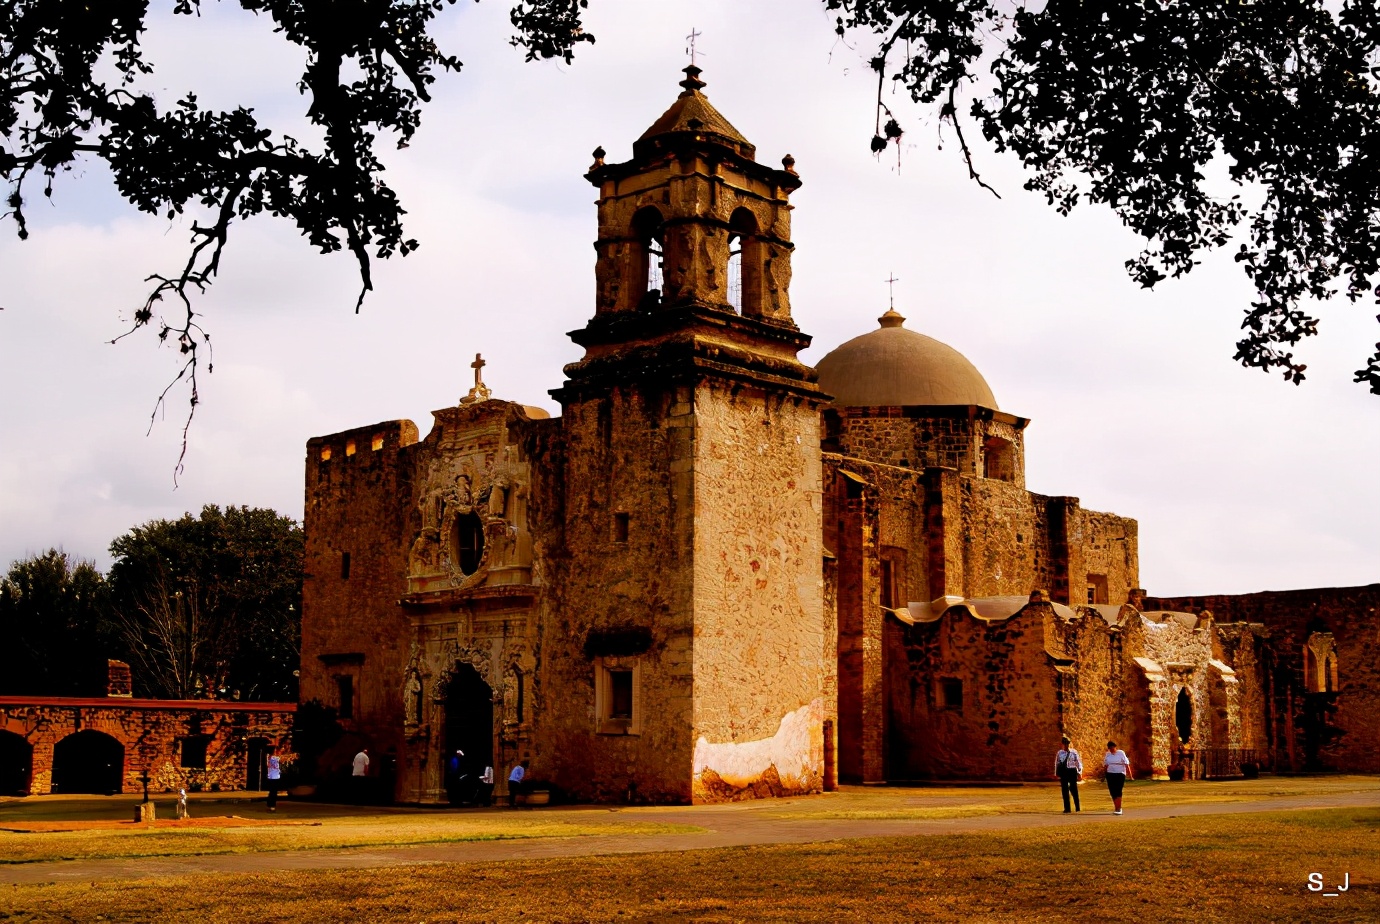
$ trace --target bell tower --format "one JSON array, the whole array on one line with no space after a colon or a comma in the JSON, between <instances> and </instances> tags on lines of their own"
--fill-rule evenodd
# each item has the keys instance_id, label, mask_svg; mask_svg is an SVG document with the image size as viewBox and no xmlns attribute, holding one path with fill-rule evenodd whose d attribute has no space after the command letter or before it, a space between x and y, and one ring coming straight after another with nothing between
<instances>
[{"instance_id":1,"label":"bell tower","mask_svg":"<svg viewBox=\"0 0 1380 924\"><path fill-rule=\"evenodd\" d=\"M586 177L599 191L595 313L585 327L570 334L586 355L566 368L567 382L552 393L562 405L559 475L562 506L547 528L547 603L542 642L543 669L562 696L544 704L543 753L560 754L554 782L586 798L670 802L709 801L818 791L824 784L824 735L836 658L823 622L819 394L814 372L796 358L810 340L792 321L789 302L791 194L802 185L788 154L780 170L756 163L754 147L705 98L699 67L689 66L674 104L633 144L631 160L608 164L600 148Z\"/></svg>"},{"instance_id":2,"label":"bell tower","mask_svg":"<svg viewBox=\"0 0 1380 924\"><path fill-rule=\"evenodd\" d=\"M754 147L706 99L698 67L690 65L680 86L684 89L675 102L633 145L633 159L622 164L605 164L603 149L597 149L587 179L600 189L596 316L656 311L690 304L731 309L742 316L791 323L788 293L791 255L789 195L802 184L788 154L779 170L756 163Z\"/></svg>"}]
</instances>

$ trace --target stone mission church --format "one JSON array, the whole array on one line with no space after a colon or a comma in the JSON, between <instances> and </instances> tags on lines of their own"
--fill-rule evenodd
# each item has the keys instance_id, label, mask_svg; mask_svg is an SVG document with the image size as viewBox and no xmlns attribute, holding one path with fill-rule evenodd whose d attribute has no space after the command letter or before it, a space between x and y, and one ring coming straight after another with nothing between
<instances>
[{"instance_id":1,"label":"stone mission church","mask_svg":"<svg viewBox=\"0 0 1380 924\"><path fill-rule=\"evenodd\" d=\"M492 764L501 783L516 762L577 800L687 803L817 792L844 782L950 778L1048 779L1061 731L1092 756L1110 736L1123 743L1141 773L1240 773L1242 763L1295 769L1377 751L1375 684L1362 683L1347 706L1339 664L1375 665L1375 631L1347 633L1352 620L1375 622L1380 587L1185 601L1149 601L1138 587L1136 522L1025 489L1023 418L1001 409L981 374L956 350L907 328L895 311L809 368L796 355L811 342L791 318L790 196L802 185L789 155L772 168L704 96L698 68L689 66L674 104L633 144L631 160L607 164L600 149L586 177L599 191L593 318L572 336L586 355L565 368L559 415L492 397L480 378L458 405L438 410L424 439L412 421L388 421L310 440L307 453L301 698L334 707L354 746L369 745L403 803L445 802L447 757L460 749L473 773ZM978 756L1001 752L1000 767Z\"/></svg>"}]
</instances>

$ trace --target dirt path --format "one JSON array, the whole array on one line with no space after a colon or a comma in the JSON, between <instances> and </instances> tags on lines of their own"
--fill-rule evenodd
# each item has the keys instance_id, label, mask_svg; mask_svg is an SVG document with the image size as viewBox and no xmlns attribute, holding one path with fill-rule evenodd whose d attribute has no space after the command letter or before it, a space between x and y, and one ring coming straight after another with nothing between
<instances>
[{"instance_id":1,"label":"dirt path","mask_svg":"<svg viewBox=\"0 0 1380 924\"><path fill-rule=\"evenodd\" d=\"M1335 808L1380 807L1380 791L1369 790L1225 802L1137 807L1128 804L1127 814L1119 817L1101 807L1078 814L1027 812L948 819L824 818L804 814L793 818L789 807L766 803L740 803L732 805L598 812L608 818L693 825L704 829L703 833L660 835L631 834L564 838L541 838L379 848L316 849L253 854L41 862L0 865L0 885L174 876L213 873L264 873L316 869L358 869L420 864L457 863L690 850L757 845L810 843L844 839L972 833L1085 824L1135 824L1136 820Z\"/></svg>"}]
</instances>

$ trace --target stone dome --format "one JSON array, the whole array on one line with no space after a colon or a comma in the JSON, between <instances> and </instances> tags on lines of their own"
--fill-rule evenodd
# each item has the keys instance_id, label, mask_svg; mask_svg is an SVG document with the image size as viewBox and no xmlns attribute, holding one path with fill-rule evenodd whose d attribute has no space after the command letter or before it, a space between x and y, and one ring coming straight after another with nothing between
<instances>
[{"instance_id":1,"label":"stone dome","mask_svg":"<svg viewBox=\"0 0 1380 924\"><path fill-rule=\"evenodd\" d=\"M817 365L819 387L827 394L832 395L836 406L875 407L925 405L976 405L995 410L999 409L990 387L974 365L958 351L940 341L903 327L904 317L890 309L879 320L879 329L847 341L823 357Z\"/></svg>"}]
</instances>

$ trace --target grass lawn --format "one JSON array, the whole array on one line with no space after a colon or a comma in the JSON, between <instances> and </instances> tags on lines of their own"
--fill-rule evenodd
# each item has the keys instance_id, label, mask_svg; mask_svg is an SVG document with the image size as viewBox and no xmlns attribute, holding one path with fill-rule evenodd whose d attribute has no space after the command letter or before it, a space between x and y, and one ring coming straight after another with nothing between
<instances>
[{"instance_id":1,"label":"grass lawn","mask_svg":"<svg viewBox=\"0 0 1380 924\"><path fill-rule=\"evenodd\" d=\"M173 879L11 886L0 891L0 922L72 921L410 921L822 921L843 920L1215 922L1380 921L1380 809L1335 809L1320 811L1136 820L1131 816L1094 824L1003 831L995 834L875 839L814 844L493 863L397 867L376 870L192 876ZM1350 890L1332 899L1308 890L1308 873L1321 872L1329 888L1350 873Z\"/></svg>"},{"instance_id":2,"label":"grass lawn","mask_svg":"<svg viewBox=\"0 0 1380 924\"><path fill-rule=\"evenodd\" d=\"M0 864L27 863L42 861L259 853L277 851L415 845L530 838L571 837L620 834L639 835L694 833L702 829L689 825L660 823L654 820L614 823L601 813L575 812L554 815L515 813L395 815L328 817L299 822L269 822L243 827L197 827L195 818L187 828L145 827L131 824L116 830L106 826L90 830L21 833L0 830Z\"/></svg>"}]
</instances>

